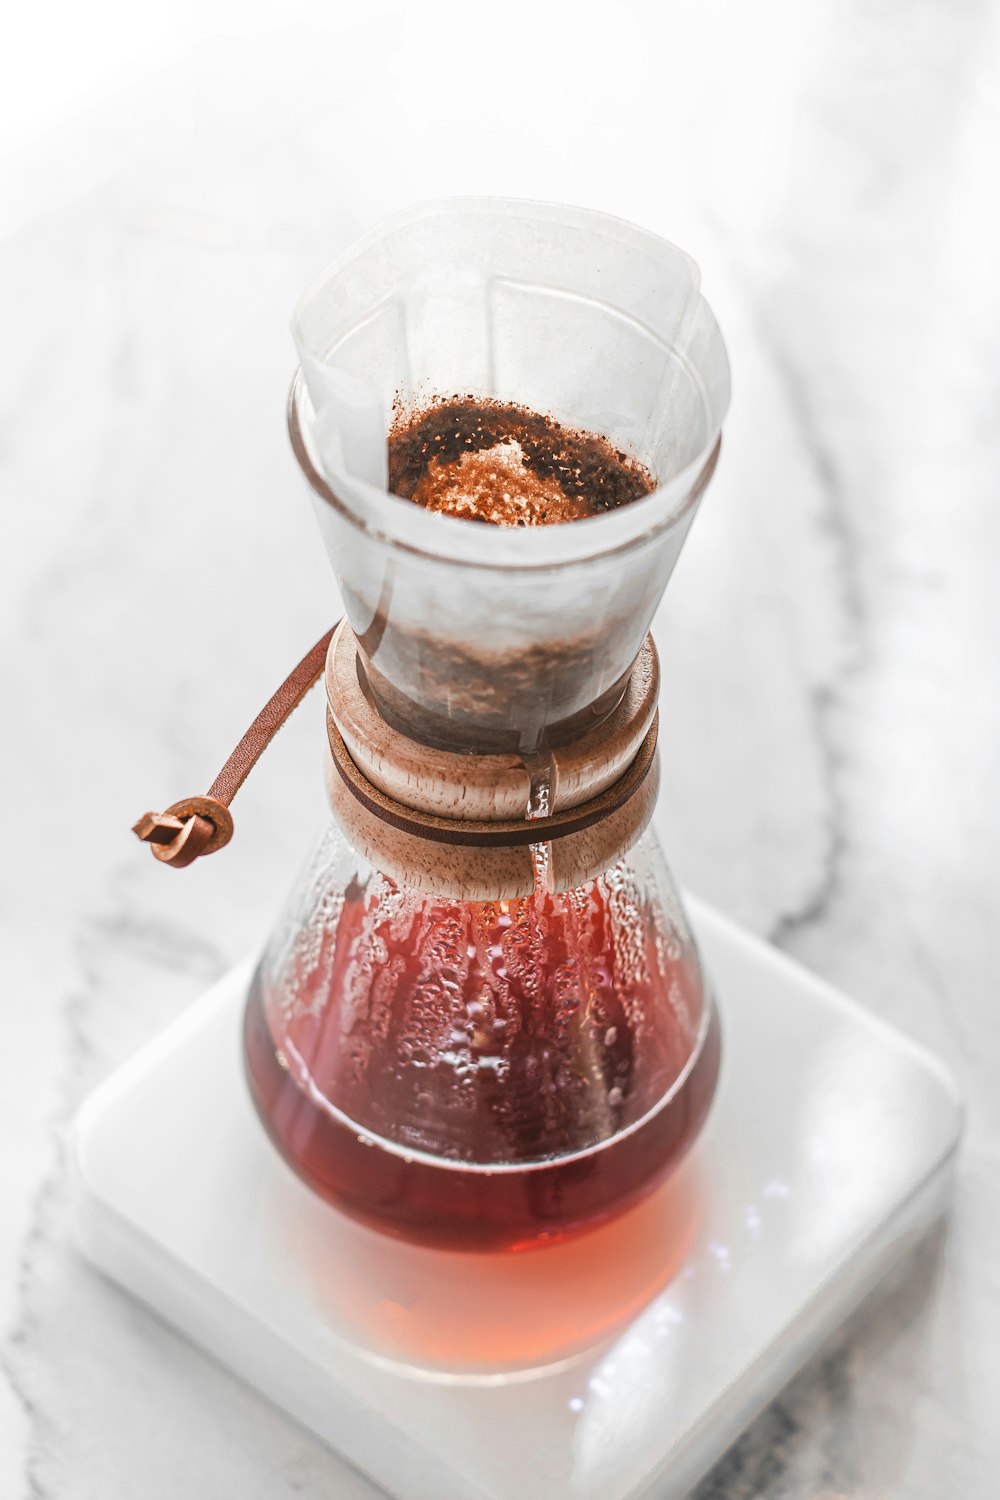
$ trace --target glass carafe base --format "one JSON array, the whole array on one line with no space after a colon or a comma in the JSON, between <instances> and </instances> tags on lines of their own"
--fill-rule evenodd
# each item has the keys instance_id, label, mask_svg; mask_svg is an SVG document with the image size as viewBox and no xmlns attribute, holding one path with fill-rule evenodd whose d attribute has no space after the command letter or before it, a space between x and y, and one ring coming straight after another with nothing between
<instances>
[{"instance_id":1,"label":"glass carafe base","mask_svg":"<svg viewBox=\"0 0 1000 1500\"><path fill-rule=\"evenodd\" d=\"M690 1066L666 1100L626 1132L579 1153L525 1165L461 1163L409 1151L365 1131L347 1117L306 1093L281 1061L268 1025L259 981L255 978L246 1008L244 1034L246 1072L252 1098L271 1140L296 1174L334 1206L374 1228L421 1243L454 1250L519 1250L558 1242L623 1212L656 1187L679 1162L700 1130L715 1091L720 1059L720 1028L714 1005L705 1015L705 1033Z\"/></svg>"},{"instance_id":2,"label":"glass carafe base","mask_svg":"<svg viewBox=\"0 0 1000 1500\"><path fill-rule=\"evenodd\" d=\"M425 895L363 867L333 831L326 840L251 986L244 1025L245 1070L255 1106L272 1141L300 1177L336 1207L386 1232L444 1248L494 1250L557 1241L627 1209L665 1177L698 1134L716 1088L720 1053L719 1024L687 926L654 839L594 881L557 895L540 886L532 896L497 902L466 902Z\"/></svg>"}]
</instances>

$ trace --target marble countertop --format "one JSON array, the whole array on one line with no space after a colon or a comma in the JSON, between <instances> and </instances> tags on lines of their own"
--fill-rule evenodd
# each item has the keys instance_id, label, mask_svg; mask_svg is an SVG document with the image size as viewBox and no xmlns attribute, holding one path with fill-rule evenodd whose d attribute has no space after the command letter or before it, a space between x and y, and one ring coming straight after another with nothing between
<instances>
[{"instance_id":1,"label":"marble countertop","mask_svg":"<svg viewBox=\"0 0 1000 1500\"><path fill-rule=\"evenodd\" d=\"M466 6L371 7L363 18L303 2L243 9L238 25L183 7L184 23L87 95L33 123L0 159L0 443L4 837L0 890L5 1039L0 1061L0 1494L12 1499L371 1496L372 1486L84 1266L72 1247L63 1137L82 1096L255 942L270 921L322 816L318 699L300 713L241 796L239 838L225 855L175 878L138 850L128 828L139 811L201 785L287 667L338 611L305 494L286 445L282 408L294 360L287 322L296 294L329 258L386 211L429 194L482 190L584 203L645 223L693 252L730 347L735 393L720 467L656 625L664 668L662 835L679 879L938 1053L959 1078L970 1112L952 1219L827 1353L795 1380L698 1490L698 1500L975 1500L996 1494L1000 1378L998 909L1000 569L1000 8L992 4L722 3L714 6L504 6L504 26ZM70 72L73 33L46 41Z\"/></svg>"}]
</instances>

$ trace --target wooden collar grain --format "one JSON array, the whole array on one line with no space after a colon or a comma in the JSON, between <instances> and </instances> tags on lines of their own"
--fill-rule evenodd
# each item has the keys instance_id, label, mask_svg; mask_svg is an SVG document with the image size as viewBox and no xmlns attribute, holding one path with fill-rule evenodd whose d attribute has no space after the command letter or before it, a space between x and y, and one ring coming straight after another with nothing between
<instances>
[{"instance_id":1,"label":"wooden collar grain","mask_svg":"<svg viewBox=\"0 0 1000 1500\"><path fill-rule=\"evenodd\" d=\"M327 714L327 732L333 764L348 791L370 813L393 829L411 836L443 844L485 849L517 848L540 843L550 843L580 833L609 818L635 798L655 761L658 730L658 713L653 720L634 760L620 777L597 796L580 805L537 819L486 821L450 818L415 809L393 798L369 781L353 760L331 714Z\"/></svg>"}]
</instances>

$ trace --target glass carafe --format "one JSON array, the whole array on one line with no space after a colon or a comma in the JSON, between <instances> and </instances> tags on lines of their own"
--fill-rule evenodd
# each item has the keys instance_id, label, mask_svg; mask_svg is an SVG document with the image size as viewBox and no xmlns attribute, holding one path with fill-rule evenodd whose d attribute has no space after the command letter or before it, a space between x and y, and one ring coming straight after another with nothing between
<instances>
[{"instance_id":1,"label":"glass carafe","mask_svg":"<svg viewBox=\"0 0 1000 1500\"><path fill-rule=\"evenodd\" d=\"M711 1100L720 1061L717 1015L676 890L649 823L656 766L639 799L569 837L482 853L464 836L462 820L525 820L592 808L637 766L639 741L655 746L655 684L632 739L615 728L647 667L646 633L714 466L730 388L725 348L689 257L655 236L599 213L505 200L470 199L424 205L383 224L325 273L301 301L293 325L302 365L289 406L293 448L308 479L353 634L346 670L328 692L343 774L327 771L334 816L257 969L246 1011L246 1063L252 1096L268 1132L295 1172L333 1203L387 1232L453 1248L518 1247L564 1236L621 1211L660 1181L694 1138ZM601 433L655 474L655 491L612 512L558 526L495 528L429 512L385 490L385 438L394 405L467 394L523 404L569 425ZM401 803L425 817L448 813L451 844L399 832ZM386 737L394 736L397 778L383 783ZM353 713L337 715L339 692L357 695ZM377 796L397 798L387 825Z\"/></svg>"}]
</instances>

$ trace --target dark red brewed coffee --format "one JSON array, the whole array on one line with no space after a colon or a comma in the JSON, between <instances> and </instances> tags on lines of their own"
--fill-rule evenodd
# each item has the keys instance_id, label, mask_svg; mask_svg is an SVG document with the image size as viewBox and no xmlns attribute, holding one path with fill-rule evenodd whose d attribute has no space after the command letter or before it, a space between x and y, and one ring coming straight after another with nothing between
<instances>
[{"instance_id":1,"label":"dark red brewed coffee","mask_svg":"<svg viewBox=\"0 0 1000 1500\"><path fill-rule=\"evenodd\" d=\"M245 1035L247 1072L254 1101L275 1144L296 1172L336 1206L384 1231L453 1249L501 1249L556 1239L612 1216L649 1191L673 1166L698 1132L714 1090L720 1055L716 1021L696 1045L702 1008L697 970L690 955L668 954L651 913L612 911L620 896L599 881L568 894L496 903L460 902L402 893L378 875L367 889L354 885L302 970L267 996L258 978L248 1003Z\"/></svg>"}]
</instances>

